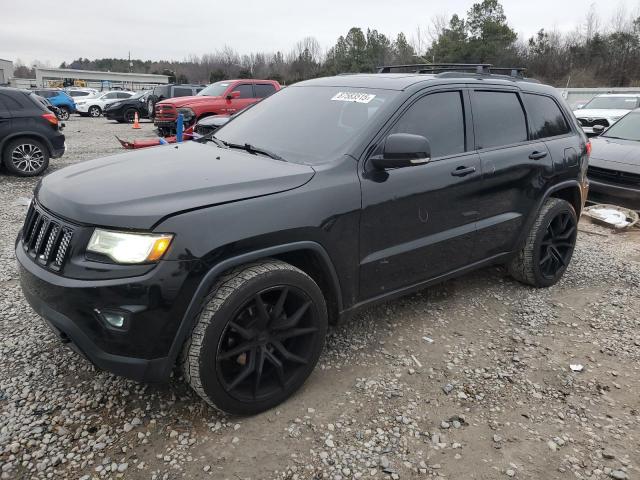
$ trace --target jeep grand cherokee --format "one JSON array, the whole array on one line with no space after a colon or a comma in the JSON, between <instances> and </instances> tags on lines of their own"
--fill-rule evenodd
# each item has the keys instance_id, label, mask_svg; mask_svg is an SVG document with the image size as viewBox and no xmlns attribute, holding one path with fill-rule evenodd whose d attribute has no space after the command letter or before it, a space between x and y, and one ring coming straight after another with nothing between
<instances>
[{"instance_id":1,"label":"jeep grand cherokee","mask_svg":"<svg viewBox=\"0 0 640 480\"><path fill-rule=\"evenodd\" d=\"M556 90L521 77L492 74L485 65L475 73L430 67L429 73L360 74L304 81L281 91L240 114L222 128L196 142L116 155L73 165L45 177L38 187L16 244L22 287L28 301L62 338L100 368L142 381L165 380L177 363L191 387L209 403L229 413L252 414L273 407L291 395L308 378L321 353L328 323L347 317L360 308L396 297L487 265L504 263L513 277L536 288L556 284L569 265L576 240L578 220L586 194L587 139Z\"/></svg>"}]
</instances>

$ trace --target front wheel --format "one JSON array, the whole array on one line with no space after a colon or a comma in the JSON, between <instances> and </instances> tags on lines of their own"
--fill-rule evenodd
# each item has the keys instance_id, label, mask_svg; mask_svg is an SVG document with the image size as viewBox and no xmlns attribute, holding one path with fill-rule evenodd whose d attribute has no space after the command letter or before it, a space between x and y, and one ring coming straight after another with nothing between
<instances>
[{"instance_id":1,"label":"front wheel","mask_svg":"<svg viewBox=\"0 0 640 480\"><path fill-rule=\"evenodd\" d=\"M67 121L70 117L70 112L68 108L66 107L59 107L57 116L59 120Z\"/></svg>"},{"instance_id":2,"label":"front wheel","mask_svg":"<svg viewBox=\"0 0 640 480\"><path fill-rule=\"evenodd\" d=\"M577 227L578 219L574 208L569 202L556 198L548 198L543 205L534 223L523 247L508 265L509 272L517 281L537 287L548 287L558 282L566 270L572 257L577 237Z\"/></svg>"},{"instance_id":3,"label":"front wheel","mask_svg":"<svg viewBox=\"0 0 640 480\"><path fill-rule=\"evenodd\" d=\"M124 112L123 117L124 122L129 123L133 123L135 119L135 115L137 112L137 110L132 108L128 109Z\"/></svg>"},{"instance_id":4,"label":"front wheel","mask_svg":"<svg viewBox=\"0 0 640 480\"><path fill-rule=\"evenodd\" d=\"M274 407L292 395L304 382L314 369L323 347L327 328L327 309L321 290L309 276L294 266L278 260L266 260L235 268L224 275L210 293L197 320L193 333L184 348L182 366L185 379L198 394L211 405L228 413L246 415L255 414Z\"/></svg>"},{"instance_id":5,"label":"front wheel","mask_svg":"<svg viewBox=\"0 0 640 480\"><path fill-rule=\"evenodd\" d=\"M99 106L92 106L88 109L88 113L90 117L96 118L100 116L102 112Z\"/></svg>"}]
</instances>

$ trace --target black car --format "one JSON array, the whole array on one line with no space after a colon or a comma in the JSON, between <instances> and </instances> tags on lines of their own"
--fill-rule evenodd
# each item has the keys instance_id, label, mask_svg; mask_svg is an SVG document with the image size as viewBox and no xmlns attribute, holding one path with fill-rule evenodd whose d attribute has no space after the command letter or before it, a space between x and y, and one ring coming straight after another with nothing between
<instances>
[{"instance_id":1,"label":"black car","mask_svg":"<svg viewBox=\"0 0 640 480\"><path fill-rule=\"evenodd\" d=\"M108 120L115 120L121 123L133 123L136 112L139 118L148 118L148 99L152 91L148 90L146 91L141 91L128 98L109 104L104 107L103 114Z\"/></svg>"},{"instance_id":2,"label":"black car","mask_svg":"<svg viewBox=\"0 0 640 480\"><path fill-rule=\"evenodd\" d=\"M49 158L57 158L63 155L65 151L65 137L61 131L61 125L57 117L40 99L37 95L30 91L6 87L0 87L0 155L3 165L10 173L20 176L36 176L41 174L48 168Z\"/></svg>"},{"instance_id":3,"label":"black car","mask_svg":"<svg viewBox=\"0 0 640 480\"><path fill-rule=\"evenodd\" d=\"M631 209L640 210L640 108L629 113L608 129L594 129L601 136L592 138L591 142L593 148L589 163L588 176L590 183L590 190L589 199L598 202L614 203Z\"/></svg>"},{"instance_id":4,"label":"black car","mask_svg":"<svg viewBox=\"0 0 640 480\"><path fill-rule=\"evenodd\" d=\"M176 97L193 96L198 95L196 94L206 87L202 85L182 84L168 84L164 85L159 85L154 88L147 99L147 109L149 113L149 118L153 118L155 110L155 104L163 100Z\"/></svg>"},{"instance_id":5,"label":"black car","mask_svg":"<svg viewBox=\"0 0 640 480\"><path fill-rule=\"evenodd\" d=\"M178 363L187 381L207 402L229 413L252 414L273 407L291 395L311 374L322 350L328 323L345 319L362 308L403 295L487 265L505 264L513 277L531 286L546 287L557 283L569 265L576 240L578 219L587 193L588 141L556 89L520 77L492 74L486 64L473 71L420 67L425 73L356 74L310 80L292 85L237 115L213 136L167 148L146 149L77 164L48 175L41 181L16 244L22 288L27 300L58 334L99 367L141 381L165 381Z\"/></svg>"}]
</instances>

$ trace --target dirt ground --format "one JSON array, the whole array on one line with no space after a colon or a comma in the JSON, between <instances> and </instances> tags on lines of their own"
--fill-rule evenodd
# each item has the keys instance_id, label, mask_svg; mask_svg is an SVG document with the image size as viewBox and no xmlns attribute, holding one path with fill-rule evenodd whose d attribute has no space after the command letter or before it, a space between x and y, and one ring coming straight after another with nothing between
<instances>
[{"instance_id":1,"label":"dirt ground","mask_svg":"<svg viewBox=\"0 0 640 480\"><path fill-rule=\"evenodd\" d=\"M20 292L12 246L26 209L23 199L29 197L37 180L12 178L2 173L0 179L0 471L3 479L32 478L220 479L407 478L493 479L511 477L526 479L640 479L640 229L618 234L582 220L574 259L564 279L551 289L535 290L513 281L501 267L488 268L364 312L346 324L331 329L320 365L302 389L279 408L251 418L226 417L209 408L177 377L166 385L142 385L96 370L58 341L27 305ZM67 126L69 151L59 166L118 151L113 134L127 138L152 135L150 123L138 131L100 119L72 119ZM569 365L582 365L582 371L573 371Z\"/></svg>"}]
</instances>

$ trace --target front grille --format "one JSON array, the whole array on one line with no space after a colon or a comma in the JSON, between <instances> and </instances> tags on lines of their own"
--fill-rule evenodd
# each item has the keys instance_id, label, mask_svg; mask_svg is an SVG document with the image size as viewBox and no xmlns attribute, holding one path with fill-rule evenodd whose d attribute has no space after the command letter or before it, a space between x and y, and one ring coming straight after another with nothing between
<instances>
[{"instance_id":1,"label":"front grille","mask_svg":"<svg viewBox=\"0 0 640 480\"><path fill-rule=\"evenodd\" d=\"M609 123L606 119L602 118L578 118L578 120L583 127L592 127L596 125L602 125L600 126L609 127Z\"/></svg>"},{"instance_id":2,"label":"front grille","mask_svg":"<svg viewBox=\"0 0 640 480\"><path fill-rule=\"evenodd\" d=\"M41 265L51 270L58 272L62 270L69 251L74 230L68 225L50 215L34 205L33 201L27 214L22 233L23 246L28 255L35 261Z\"/></svg>"},{"instance_id":3,"label":"front grille","mask_svg":"<svg viewBox=\"0 0 640 480\"><path fill-rule=\"evenodd\" d=\"M173 105L169 105L157 104L155 107L155 120L161 122L174 122L177 118L177 110Z\"/></svg>"},{"instance_id":4,"label":"front grille","mask_svg":"<svg viewBox=\"0 0 640 480\"><path fill-rule=\"evenodd\" d=\"M587 173L589 178L600 179L616 183L635 186L640 186L640 174L631 173L590 166Z\"/></svg>"}]
</instances>

